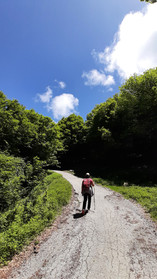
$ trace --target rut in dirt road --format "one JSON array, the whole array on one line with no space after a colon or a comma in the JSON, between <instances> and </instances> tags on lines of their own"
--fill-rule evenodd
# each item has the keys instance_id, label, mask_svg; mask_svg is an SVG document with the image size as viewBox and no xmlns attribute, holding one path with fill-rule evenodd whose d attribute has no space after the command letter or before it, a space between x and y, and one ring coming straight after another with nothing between
<instances>
[{"instance_id":1,"label":"rut in dirt road","mask_svg":"<svg viewBox=\"0 0 157 279\"><path fill-rule=\"evenodd\" d=\"M71 207L71 211L66 218L44 243L40 245L39 253L35 254L33 253L22 265L18 270L14 270L14 272L10 278L19 279L112 279L157 279L157 240L154 223L146 218L141 207L136 205L129 201L124 199L122 196L100 186L96 186L96 211L93 210L93 204L90 212L79 219L82 207L81 184L82 179L76 177L71 174L64 172L59 172L71 183L74 188L76 198Z\"/></svg>"}]
</instances>

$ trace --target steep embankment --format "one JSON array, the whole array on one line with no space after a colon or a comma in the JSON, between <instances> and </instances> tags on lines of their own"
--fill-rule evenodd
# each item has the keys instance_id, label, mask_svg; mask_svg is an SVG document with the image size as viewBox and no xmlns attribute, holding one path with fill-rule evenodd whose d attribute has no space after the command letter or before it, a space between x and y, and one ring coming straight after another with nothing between
<instances>
[{"instance_id":1,"label":"steep embankment","mask_svg":"<svg viewBox=\"0 0 157 279\"><path fill-rule=\"evenodd\" d=\"M69 213L63 216L62 221L56 226L47 240L38 247L38 253L34 253L22 264L20 268L14 270L13 275L9 278L20 279L37 279L41 278L52 279L52 278L59 279L96 279L133 279L137 278L146 279L155 279L157 272L157 241L155 229L155 224L146 217L141 207L136 205L129 201L124 199L121 195L104 188L96 186L96 210L92 208L91 212L79 219L82 205L82 199L80 189L81 179L62 171L63 176L73 185L75 192L75 200L71 206Z\"/></svg>"},{"instance_id":2,"label":"steep embankment","mask_svg":"<svg viewBox=\"0 0 157 279\"><path fill-rule=\"evenodd\" d=\"M71 197L71 193L72 191L70 183L66 180L59 174L50 172L40 181L36 181L36 185L31 185L30 191L24 195L24 185L16 182L20 181L20 177L21 176L17 177L14 172L11 177L9 176L11 171L18 170L15 164L12 164L13 166L10 172L6 171L2 171L6 174L7 178L2 189L7 190L2 193L4 201L12 202L12 204L6 208L5 207L5 211L0 214L0 267L4 265L7 261L11 260L13 256L21 251L24 246L29 244L32 239L42 231L46 227L52 223L56 217L61 211L62 207L66 205ZM16 192L19 192L15 200L15 201L10 199L14 199ZM0 185L2 185L2 178L0 181ZM17 162L19 163L19 158Z\"/></svg>"}]
</instances>

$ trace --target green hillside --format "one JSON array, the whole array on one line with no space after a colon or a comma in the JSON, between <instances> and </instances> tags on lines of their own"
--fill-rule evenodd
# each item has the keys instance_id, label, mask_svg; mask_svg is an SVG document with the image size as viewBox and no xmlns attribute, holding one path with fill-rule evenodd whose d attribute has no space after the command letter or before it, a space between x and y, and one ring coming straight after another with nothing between
<instances>
[{"instance_id":1,"label":"green hillside","mask_svg":"<svg viewBox=\"0 0 157 279\"><path fill-rule=\"evenodd\" d=\"M29 193L28 195L25 195L23 191L23 185L22 180L20 184L21 175L19 173L13 177L13 175L10 175L10 169L8 172L5 167L5 171L6 176L10 177L10 184L13 187L8 187L4 194L3 191L3 200L10 202L7 207L3 211L0 216L0 265L6 264L8 260L10 260L14 254L20 252L23 246L27 244L47 226L52 223L56 217L61 211L62 207L68 203L71 196L71 185L60 175L56 173L50 172L40 181L36 185ZM12 163L13 169L14 167L13 162L17 163L17 159L13 159L11 156ZM18 181L18 187L16 187L16 181ZM9 185L6 183L7 187ZM21 178L24 179L24 176Z\"/></svg>"}]
</instances>

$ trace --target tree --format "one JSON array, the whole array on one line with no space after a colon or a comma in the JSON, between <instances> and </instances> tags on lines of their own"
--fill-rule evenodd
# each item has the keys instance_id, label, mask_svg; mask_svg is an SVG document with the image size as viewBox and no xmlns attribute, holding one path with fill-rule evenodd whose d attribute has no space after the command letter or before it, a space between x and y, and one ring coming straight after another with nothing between
<instances>
[{"instance_id":1,"label":"tree","mask_svg":"<svg viewBox=\"0 0 157 279\"><path fill-rule=\"evenodd\" d=\"M81 160L83 152L85 139L85 129L83 117L72 114L66 118L63 117L58 123L57 126L59 127L60 133L60 139L63 145L63 149L60 153L60 157L59 157L63 167L74 168L74 165L79 164L78 162Z\"/></svg>"},{"instance_id":2,"label":"tree","mask_svg":"<svg viewBox=\"0 0 157 279\"><path fill-rule=\"evenodd\" d=\"M151 146L154 145L157 139L157 68L155 69L151 69L147 71L143 74L139 76L135 75L127 80L125 84L120 88L120 93L117 105L116 114L116 124L119 128L118 132L125 143L129 141L140 151L142 148L142 152Z\"/></svg>"},{"instance_id":3,"label":"tree","mask_svg":"<svg viewBox=\"0 0 157 279\"><path fill-rule=\"evenodd\" d=\"M154 180L156 179L156 169L157 161L156 163L157 150L156 146L157 138L157 68L155 69L151 69L147 71L143 74L139 76L135 75L129 78L120 88L120 93L118 98L117 105L115 113L114 128L112 131L113 136L116 140L117 147L119 151L119 156L121 159L121 167L128 168L128 172L134 171L140 178Z\"/></svg>"},{"instance_id":4,"label":"tree","mask_svg":"<svg viewBox=\"0 0 157 279\"><path fill-rule=\"evenodd\" d=\"M66 151L70 149L73 146L79 143L83 142L84 134L84 122L82 117L74 114L72 114L66 118L63 117L58 123L58 126L60 130L61 134L61 141L63 142L64 148Z\"/></svg>"},{"instance_id":5,"label":"tree","mask_svg":"<svg viewBox=\"0 0 157 279\"><path fill-rule=\"evenodd\" d=\"M0 93L0 149L2 150L6 150L12 153L13 154L19 155L19 151L17 145L18 140L17 133L19 126L20 119L23 119L24 115L24 109L26 109L22 106L15 100L12 101L7 99L5 95L1 92Z\"/></svg>"},{"instance_id":6,"label":"tree","mask_svg":"<svg viewBox=\"0 0 157 279\"><path fill-rule=\"evenodd\" d=\"M11 206L13 207L15 203L20 197L20 196L23 191L22 182L24 181L25 175L24 177L25 164L24 160L21 158L16 158L12 156L9 156L0 152L0 203L0 212L1 212L7 209Z\"/></svg>"},{"instance_id":7,"label":"tree","mask_svg":"<svg viewBox=\"0 0 157 279\"><path fill-rule=\"evenodd\" d=\"M42 161L46 161L47 164L57 164L57 151L61 148L61 144L59 138L59 129L57 125L53 122L51 118L40 115L33 110L26 110L24 106L20 105L17 100L8 100L4 94L0 91L0 150L4 151L8 151L10 154L24 158L28 161L32 161L34 157L38 157Z\"/></svg>"},{"instance_id":8,"label":"tree","mask_svg":"<svg viewBox=\"0 0 157 279\"><path fill-rule=\"evenodd\" d=\"M86 139L87 137L86 146L86 161L89 162L93 162L93 165L100 166L109 165L109 161L112 161L112 153L114 149L115 142L112 133L112 128L114 121L115 115L115 111L117 104L117 100L118 96L116 95L112 98L110 98L105 102L99 105L96 105L92 112L87 115L87 119L85 123L87 132Z\"/></svg>"},{"instance_id":9,"label":"tree","mask_svg":"<svg viewBox=\"0 0 157 279\"><path fill-rule=\"evenodd\" d=\"M88 138L102 138L102 132L104 136L104 132L106 129L106 133L108 129L110 131L114 117L115 113L115 110L117 102L117 95L116 95L112 98L110 98L105 102L99 105L95 105L97 106L92 110L92 112L87 115L87 120L85 124L86 124L88 131Z\"/></svg>"},{"instance_id":10,"label":"tree","mask_svg":"<svg viewBox=\"0 0 157 279\"><path fill-rule=\"evenodd\" d=\"M143 1L147 2L152 3L152 4L157 2L157 0L141 0L139 1Z\"/></svg>"},{"instance_id":11,"label":"tree","mask_svg":"<svg viewBox=\"0 0 157 279\"><path fill-rule=\"evenodd\" d=\"M149 178L151 173L152 180L155 172L157 161L156 163L157 151L156 145L157 139L157 68L155 69L150 69L140 76L135 75L129 78L120 88L120 93L115 95L113 98L109 98L106 102L96 106L87 116L86 126L87 133L86 137L87 139L86 143L88 158L87 156L87 161L93 162L94 165L98 167L111 168L113 173L113 168L115 165L115 170L124 171L128 174L136 170L136 172L141 169L141 177L147 174ZM143 173L143 168L147 168L148 171Z\"/></svg>"},{"instance_id":12,"label":"tree","mask_svg":"<svg viewBox=\"0 0 157 279\"><path fill-rule=\"evenodd\" d=\"M52 120L51 118L42 116L42 115L37 114L34 110L26 110L27 122L28 123L24 123L23 127L20 129L22 129L19 134L24 135L23 139L21 141L22 144L21 149L25 147L26 145L26 151L30 150L29 151L29 156L33 158L33 157L38 156L40 160L45 161L49 164L51 163L55 163L56 159L57 152L62 146L60 142L59 136L60 136L58 127L57 126ZM26 138L26 143L24 147L23 142L24 138ZM23 150L24 152L25 154L25 150Z\"/></svg>"}]
</instances>

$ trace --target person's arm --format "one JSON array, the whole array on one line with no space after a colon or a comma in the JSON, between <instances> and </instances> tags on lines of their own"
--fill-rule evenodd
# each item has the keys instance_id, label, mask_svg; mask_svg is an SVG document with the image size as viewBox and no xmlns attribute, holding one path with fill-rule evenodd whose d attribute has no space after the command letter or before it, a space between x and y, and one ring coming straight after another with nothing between
<instances>
[{"instance_id":1,"label":"person's arm","mask_svg":"<svg viewBox=\"0 0 157 279\"><path fill-rule=\"evenodd\" d=\"M91 184L94 188L94 183L92 179L91 180Z\"/></svg>"}]
</instances>

